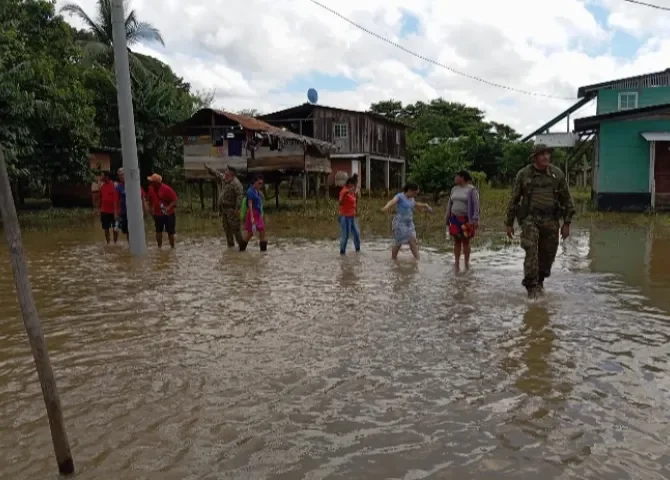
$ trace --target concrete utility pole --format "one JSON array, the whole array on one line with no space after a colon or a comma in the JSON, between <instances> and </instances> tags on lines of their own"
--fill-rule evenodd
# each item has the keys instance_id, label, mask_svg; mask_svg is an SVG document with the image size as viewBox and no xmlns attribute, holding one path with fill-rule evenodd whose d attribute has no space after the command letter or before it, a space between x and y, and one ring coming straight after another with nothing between
<instances>
[{"instance_id":1,"label":"concrete utility pole","mask_svg":"<svg viewBox=\"0 0 670 480\"><path fill-rule=\"evenodd\" d=\"M130 250L133 255L142 256L147 254L147 248L142 203L135 128L128 54L125 24L125 14L123 6L123 0L112 0L112 12L111 12L115 68L117 88L117 93L124 173L125 173L127 209Z\"/></svg>"},{"instance_id":2,"label":"concrete utility pole","mask_svg":"<svg viewBox=\"0 0 670 480\"><path fill-rule=\"evenodd\" d=\"M22 242L16 209L11 191L7 168L5 162L3 149L0 147L0 212L9 248L10 257L18 300L29 342L34 359L46 407L58 469L61 475L69 475L74 473L74 464L65 428L62 410L56 384L31 287Z\"/></svg>"}]
</instances>

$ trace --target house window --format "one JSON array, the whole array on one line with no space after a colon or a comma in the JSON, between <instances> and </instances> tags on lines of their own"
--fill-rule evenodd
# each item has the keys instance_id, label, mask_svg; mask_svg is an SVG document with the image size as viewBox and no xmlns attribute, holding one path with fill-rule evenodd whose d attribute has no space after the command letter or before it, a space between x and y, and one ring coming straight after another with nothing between
<instances>
[{"instance_id":1,"label":"house window","mask_svg":"<svg viewBox=\"0 0 670 480\"><path fill-rule=\"evenodd\" d=\"M347 138L348 136L348 125L345 123L341 123L339 124L335 124L334 127L334 137L337 138Z\"/></svg>"},{"instance_id":2,"label":"house window","mask_svg":"<svg viewBox=\"0 0 670 480\"><path fill-rule=\"evenodd\" d=\"M383 131L382 127L378 125L377 128L377 138L379 143L381 143L383 139L382 137L383 133Z\"/></svg>"},{"instance_id":3,"label":"house window","mask_svg":"<svg viewBox=\"0 0 670 480\"><path fill-rule=\"evenodd\" d=\"M401 134L399 130L396 130L396 145L400 145Z\"/></svg>"},{"instance_id":4,"label":"house window","mask_svg":"<svg viewBox=\"0 0 670 480\"><path fill-rule=\"evenodd\" d=\"M623 92L619 93L618 102L618 110L627 110L634 109L638 107L638 92Z\"/></svg>"}]
</instances>

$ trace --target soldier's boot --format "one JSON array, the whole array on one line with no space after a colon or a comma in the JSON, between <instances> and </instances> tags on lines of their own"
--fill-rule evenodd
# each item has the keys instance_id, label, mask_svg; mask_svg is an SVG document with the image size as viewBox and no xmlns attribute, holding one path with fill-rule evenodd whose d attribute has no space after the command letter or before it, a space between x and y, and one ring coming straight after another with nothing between
<instances>
[{"instance_id":1,"label":"soldier's boot","mask_svg":"<svg viewBox=\"0 0 670 480\"><path fill-rule=\"evenodd\" d=\"M267 241L260 241L260 251L263 252L267 251Z\"/></svg>"},{"instance_id":2,"label":"soldier's boot","mask_svg":"<svg viewBox=\"0 0 670 480\"><path fill-rule=\"evenodd\" d=\"M243 240L239 243L239 251L241 252L246 251L248 244L248 242Z\"/></svg>"},{"instance_id":3,"label":"soldier's boot","mask_svg":"<svg viewBox=\"0 0 670 480\"><path fill-rule=\"evenodd\" d=\"M538 287L527 287L528 298L531 299L535 299L539 296L538 295L540 292Z\"/></svg>"}]
</instances>

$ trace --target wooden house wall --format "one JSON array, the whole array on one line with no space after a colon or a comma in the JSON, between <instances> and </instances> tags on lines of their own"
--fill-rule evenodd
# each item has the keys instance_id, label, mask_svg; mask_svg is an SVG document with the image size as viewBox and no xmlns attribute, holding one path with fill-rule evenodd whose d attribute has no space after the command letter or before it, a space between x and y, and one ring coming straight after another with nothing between
<instances>
[{"instance_id":1,"label":"wooden house wall","mask_svg":"<svg viewBox=\"0 0 670 480\"><path fill-rule=\"evenodd\" d=\"M337 153L364 153L395 158L405 158L406 140L406 133L403 127L377 119L363 113L354 113L320 108L316 108L313 114L314 138L333 143L341 149ZM335 124L346 124L348 129L348 136L344 138L335 138Z\"/></svg>"}]
</instances>

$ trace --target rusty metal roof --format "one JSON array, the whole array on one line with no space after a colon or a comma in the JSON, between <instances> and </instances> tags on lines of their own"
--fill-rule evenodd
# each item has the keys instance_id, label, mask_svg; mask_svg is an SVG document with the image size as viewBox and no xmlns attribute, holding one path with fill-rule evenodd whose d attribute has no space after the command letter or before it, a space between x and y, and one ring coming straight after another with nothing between
<instances>
[{"instance_id":1,"label":"rusty metal roof","mask_svg":"<svg viewBox=\"0 0 670 480\"><path fill-rule=\"evenodd\" d=\"M271 125L263 121L253 117L237 114L216 109L210 109L217 115L223 116L237 123L245 129L265 133L274 136L290 140L301 142L315 147L323 153L327 153L337 151L338 147L331 143L293 133Z\"/></svg>"}]
</instances>

